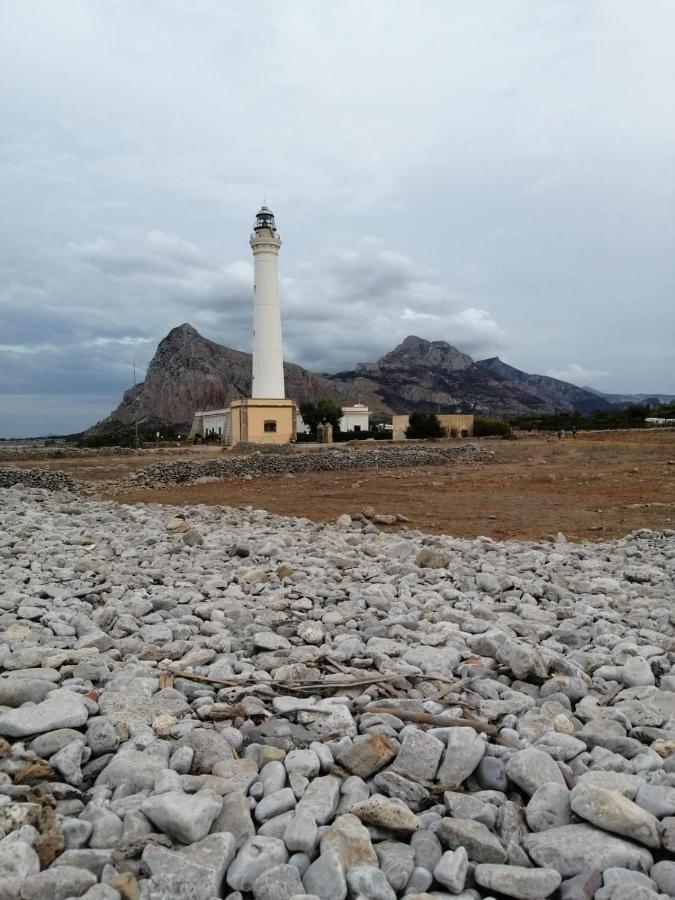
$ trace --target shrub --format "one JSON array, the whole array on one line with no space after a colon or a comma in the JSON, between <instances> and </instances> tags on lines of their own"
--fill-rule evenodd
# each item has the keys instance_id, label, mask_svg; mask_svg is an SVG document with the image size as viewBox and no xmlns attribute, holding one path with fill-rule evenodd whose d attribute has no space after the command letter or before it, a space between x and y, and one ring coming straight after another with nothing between
<instances>
[{"instance_id":1,"label":"shrub","mask_svg":"<svg viewBox=\"0 0 675 900\"><path fill-rule=\"evenodd\" d=\"M474 420L474 428L473 432L475 437L498 436L507 437L511 436L511 427L509 423L501 418L486 416L477 416Z\"/></svg>"},{"instance_id":2,"label":"shrub","mask_svg":"<svg viewBox=\"0 0 675 900\"><path fill-rule=\"evenodd\" d=\"M409 424L405 432L408 439L421 439L440 438L444 437L444 432L439 419L435 414L429 413L415 412L410 415Z\"/></svg>"}]
</instances>

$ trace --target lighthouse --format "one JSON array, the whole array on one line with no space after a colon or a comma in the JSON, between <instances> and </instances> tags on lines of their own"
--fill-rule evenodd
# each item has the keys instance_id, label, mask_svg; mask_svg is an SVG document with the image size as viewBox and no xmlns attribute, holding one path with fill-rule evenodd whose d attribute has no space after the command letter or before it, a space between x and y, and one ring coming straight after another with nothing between
<instances>
[{"instance_id":1,"label":"lighthouse","mask_svg":"<svg viewBox=\"0 0 675 900\"><path fill-rule=\"evenodd\" d=\"M281 241L277 231L273 214L264 204L257 214L250 242L254 260L254 323L253 348L252 398L281 399L285 397L284 383L281 320L278 283L278 258Z\"/></svg>"},{"instance_id":2,"label":"lighthouse","mask_svg":"<svg viewBox=\"0 0 675 900\"><path fill-rule=\"evenodd\" d=\"M244 444L286 444L296 438L296 408L293 400L285 398L281 320L278 280L278 259L281 242L271 210L263 205L257 214L249 241L254 260L253 300L254 304L252 373L251 398L241 397L230 404L228 440L231 445Z\"/></svg>"}]
</instances>

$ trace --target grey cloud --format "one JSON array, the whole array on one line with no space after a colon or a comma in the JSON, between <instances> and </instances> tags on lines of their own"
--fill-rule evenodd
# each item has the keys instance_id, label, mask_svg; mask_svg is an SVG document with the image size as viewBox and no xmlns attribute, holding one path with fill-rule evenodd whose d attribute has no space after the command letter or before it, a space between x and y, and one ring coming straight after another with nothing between
<instances>
[{"instance_id":1,"label":"grey cloud","mask_svg":"<svg viewBox=\"0 0 675 900\"><path fill-rule=\"evenodd\" d=\"M577 363L573 362L563 369L555 371L548 371L547 374L552 377L562 380L567 381L580 386L585 386L592 385L596 386L602 383L607 379L608 375L607 371L589 370Z\"/></svg>"}]
</instances>

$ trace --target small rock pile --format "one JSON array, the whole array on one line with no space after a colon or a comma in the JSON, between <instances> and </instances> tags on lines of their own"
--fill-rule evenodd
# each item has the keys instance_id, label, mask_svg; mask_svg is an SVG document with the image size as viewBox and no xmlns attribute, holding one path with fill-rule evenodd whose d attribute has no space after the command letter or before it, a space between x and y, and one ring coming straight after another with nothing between
<instances>
[{"instance_id":1,"label":"small rock pile","mask_svg":"<svg viewBox=\"0 0 675 900\"><path fill-rule=\"evenodd\" d=\"M674 642L675 532L638 531L618 541L595 544L502 542L431 537L417 532L384 534L366 518L343 516L331 527L247 508L125 506L19 486L0 492L0 895L1 900L292 900L397 900L520 898L524 900L656 900L675 896L675 693Z\"/></svg>"},{"instance_id":2,"label":"small rock pile","mask_svg":"<svg viewBox=\"0 0 675 900\"><path fill-rule=\"evenodd\" d=\"M30 469L4 466L0 466L0 488L7 488L18 485L35 488L42 488L49 491L61 491L65 490L72 491L76 490L76 483L68 474L61 471L53 471L37 469Z\"/></svg>"},{"instance_id":3,"label":"small rock pile","mask_svg":"<svg viewBox=\"0 0 675 900\"><path fill-rule=\"evenodd\" d=\"M391 446L374 449L348 448L320 450L312 452L286 454L259 451L247 456L220 459L194 460L179 460L153 464L130 476L130 482L134 484L155 485L190 482L205 478L234 478L290 474L315 471L334 471L354 469L385 468L439 464L485 462L495 457L493 452L480 449L472 442L458 446L419 446L411 447Z\"/></svg>"}]
</instances>

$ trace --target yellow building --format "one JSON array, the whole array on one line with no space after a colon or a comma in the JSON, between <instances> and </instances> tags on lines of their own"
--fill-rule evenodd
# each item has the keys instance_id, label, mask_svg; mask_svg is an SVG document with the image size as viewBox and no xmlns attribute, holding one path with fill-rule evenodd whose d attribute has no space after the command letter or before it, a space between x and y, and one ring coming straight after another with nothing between
<instances>
[{"instance_id":1,"label":"yellow building","mask_svg":"<svg viewBox=\"0 0 675 900\"><path fill-rule=\"evenodd\" d=\"M241 398L232 402L230 408L230 427L229 444L234 445L240 443L285 444L296 439L296 408L292 399Z\"/></svg>"},{"instance_id":2,"label":"yellow building","mask_svg":"<svg viewBox=\"0 0 675 900\"><path fill-rule=\"evenodd\" d=\"M473 414L438 414L437 417L447 438L454 438L469 437L473 436L474 418ZM406 436L405 432L409 425L410 415L395 415L392 417L393 435L393 440L406 440Z\"/></svg>"}]
</instances>

